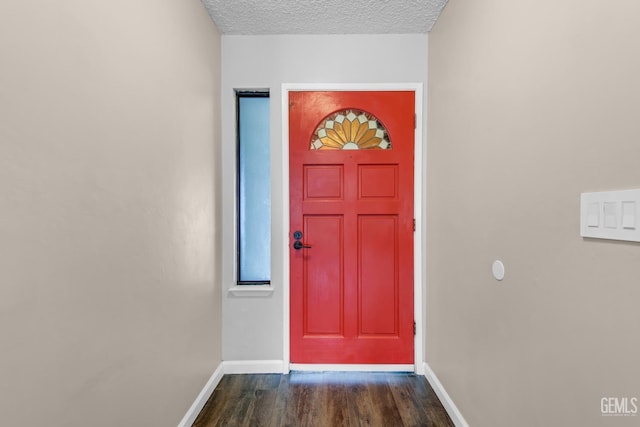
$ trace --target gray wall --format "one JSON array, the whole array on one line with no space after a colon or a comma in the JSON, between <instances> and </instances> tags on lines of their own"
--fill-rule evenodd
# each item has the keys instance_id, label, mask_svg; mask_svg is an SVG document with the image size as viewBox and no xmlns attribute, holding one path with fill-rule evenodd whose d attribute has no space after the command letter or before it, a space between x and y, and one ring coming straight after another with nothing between
<instances>
[{"instance_id":1,"label":"gray wall","mask_svg":"<svg viewBox=\"0 0 640 427\"><path fill-rule=\"evenodd\" d=\"M138 0L37 2L4 0L0 4L0 419L0 426L176 426L221 360L220 303L216 161L219 139L220 36L199 0Z\"/></svg>"},{"instance_id":2,"label":"gray wall","mask_svg":"<svg viewBox=\"0 0 640 427\"><path fill-rule=\"evenodd\" d=\"M288 243L286 239L285 221L289 213L285 212L282 187L289 177L283 175L282 165L283 151L288 149L282 140L281 85L285 83L392 83L409 82L426 84L427 66L427 35L396 35L362 36L223 36L222 116L223 120L223 247L223 360L282 360L283 338L283 299L282 290L285 283L282 258ZM271 89L272 233L272 282L275 292L269 297L233 297L226 290L234 285L234 266L235 126L234 88L249 89L254 88Z\"/></svg>"},{"instance_id":3,"label":"gray wall","mask_svg":"<svg viewBox=\"0 0 640 427\"><path fill-rule=\"evenodd\" d=\"M560 1L457 0L449 2L429 38L429 86L427 272L426 358L469 423L474 426L638 426L639 417L601 417L601 397L640 397L640 346L638 342L640 245L631 243L583 239L579 236L579 202L580 192L640 187L638 105L640 101L640 3L633 1L566 0ZM506 265L506 279L497 283L491 276L491 261L500 258Z\"/></svg>"}]
</instances>

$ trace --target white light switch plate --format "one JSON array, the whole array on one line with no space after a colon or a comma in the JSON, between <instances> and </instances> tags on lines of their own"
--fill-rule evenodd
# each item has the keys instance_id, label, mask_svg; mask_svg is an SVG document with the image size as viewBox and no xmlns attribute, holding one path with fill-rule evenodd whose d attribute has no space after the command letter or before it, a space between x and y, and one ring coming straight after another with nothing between
<instances>
[{"instance_id":1,"label":"white light switch plate","mask_svg":"<svg viewBox=\"0 0 640 427\"><path fill-rule=\"evenodd\" d=\"M595 238L640 242L640 189L584 193L581 194L581 236Z\"/></svg>"}]
</instances>

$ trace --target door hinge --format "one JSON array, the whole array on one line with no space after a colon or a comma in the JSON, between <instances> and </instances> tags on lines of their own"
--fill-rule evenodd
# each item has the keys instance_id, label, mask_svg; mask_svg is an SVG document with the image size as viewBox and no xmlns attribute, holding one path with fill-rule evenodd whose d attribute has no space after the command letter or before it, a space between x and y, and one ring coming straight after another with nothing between
<instances>
[{"instance_id":1,"label":"door hinge","mask_svg":"<svg viewBox=\"0 0 640 427\"><path fill-rule=\"evenodd\" d=\"M413 219L413 230L415 233L416 229L416 221L417 220Z\"/></svg>"},{"instance_id":2,"label":"door hinge","mask_svg":"<svg viewBox=\"0 0 640 427\"><path fill-rule=\"evenodd\" d=\"M417 114L414 114L414 129L417 129Z\"/></svg>"},{"instance_id":3,"label":"door hinge","mask_svg":"<svg viewBox=\"0 0 640 427\"><path fill-rule=\"evenodd\" d=\"M416 328L416 323L414 320L413 325L413 333L415 337L416 335L417 332L416 331L417 326Z\"/></svg>"}]
</instances>

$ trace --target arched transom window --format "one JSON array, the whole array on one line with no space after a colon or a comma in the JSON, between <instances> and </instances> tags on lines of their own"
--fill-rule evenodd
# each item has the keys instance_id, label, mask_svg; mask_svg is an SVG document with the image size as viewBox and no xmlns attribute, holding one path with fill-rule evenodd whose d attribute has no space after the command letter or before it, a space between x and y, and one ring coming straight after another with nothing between
<instances>
[{"instance_id":1,"label":"arched transom window","mask_svg":"<svg viewBox=\"0 0 640 427\"><path fill-rule=\"evenodd\" d=\"M331 114L323 119L318 126L312 137L310 147L311 150L347 150L380 149L386 150L391 149L391 143L385 128L377 118L366 112L353 109L346 109Z\"/></svg>"}]
</instances>

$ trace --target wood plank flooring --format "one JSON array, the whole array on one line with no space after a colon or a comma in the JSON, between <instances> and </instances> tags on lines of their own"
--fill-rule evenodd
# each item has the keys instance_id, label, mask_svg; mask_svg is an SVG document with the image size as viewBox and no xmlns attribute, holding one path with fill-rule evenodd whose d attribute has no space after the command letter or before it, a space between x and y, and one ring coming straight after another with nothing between
<instances>
[{"instance_id":1,"label":"wood plank flooring","mask_svg":"<svg viewBox=\"0 0 640 427\"><path fill-rule=\"evenodd\" d=\"M424 377L406 373L292 372L288 375L274 374L225 375L194 423L193 427L230 426L325 426L329 427L350 426L398 427L403 426L450 426L454 425L432 389Z\"/></svg>"}]
</instances>

